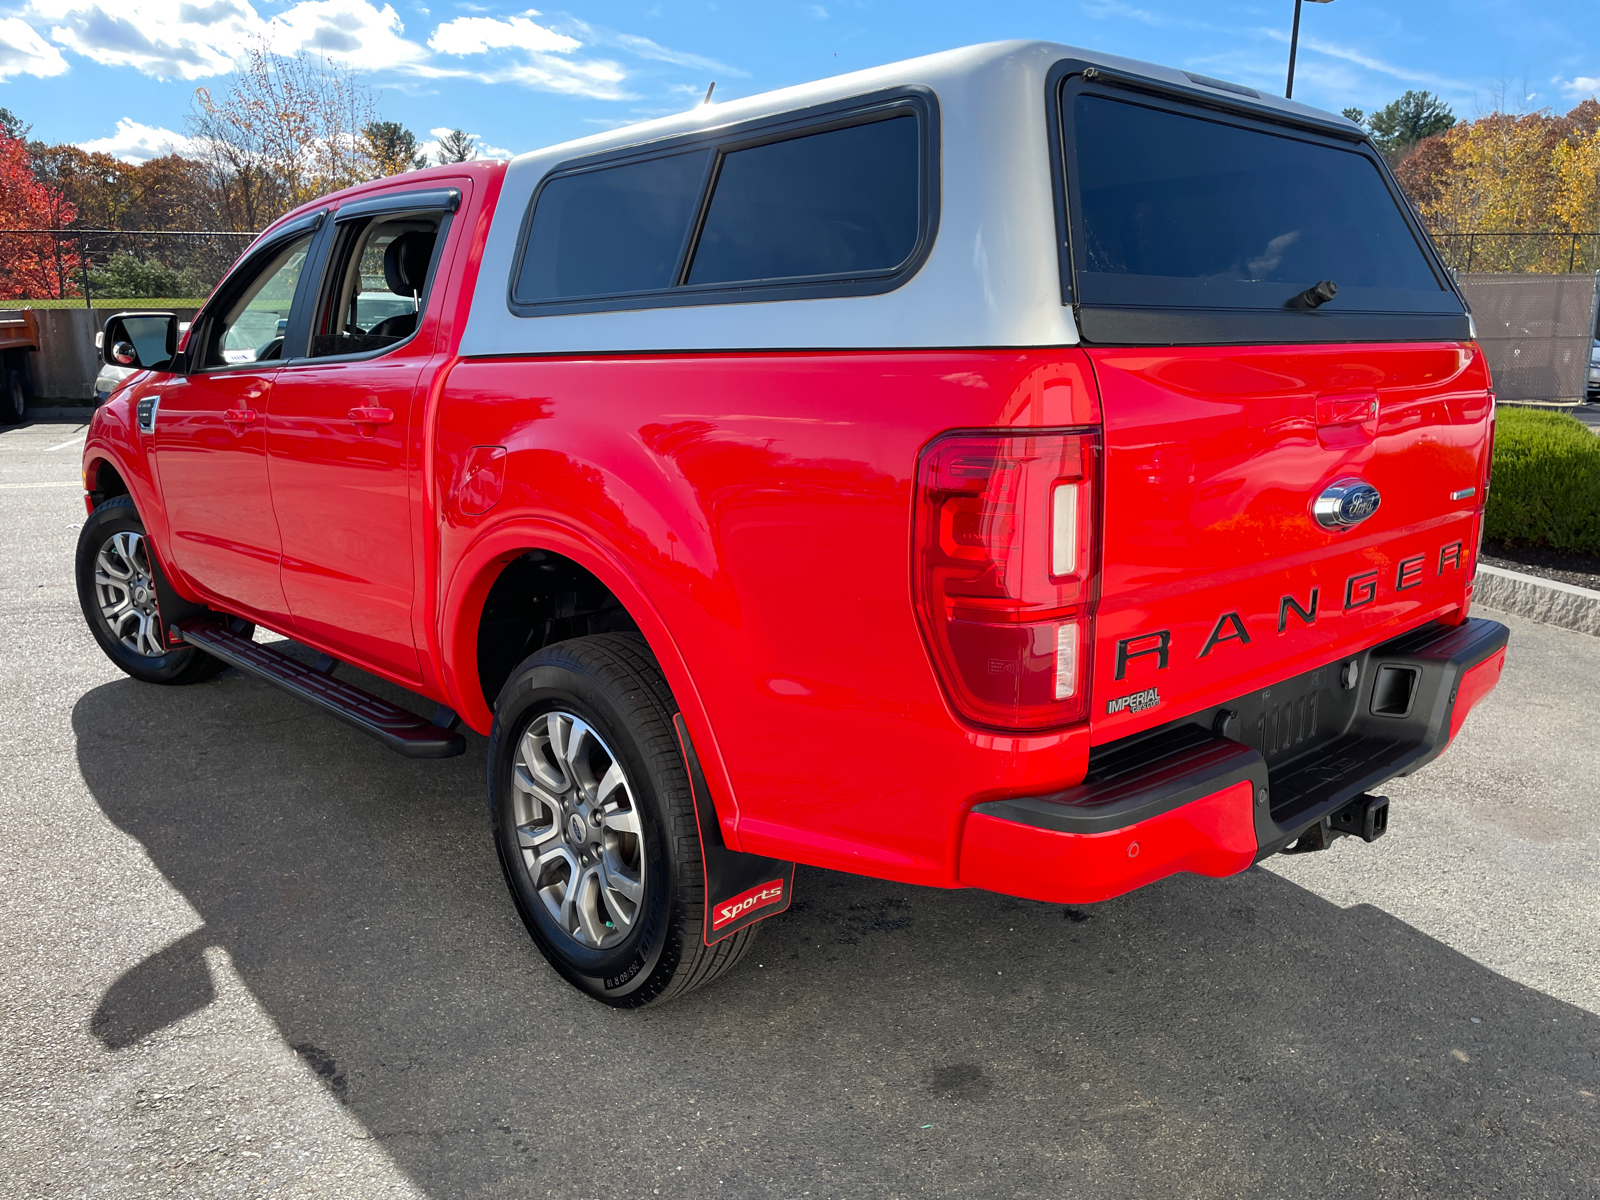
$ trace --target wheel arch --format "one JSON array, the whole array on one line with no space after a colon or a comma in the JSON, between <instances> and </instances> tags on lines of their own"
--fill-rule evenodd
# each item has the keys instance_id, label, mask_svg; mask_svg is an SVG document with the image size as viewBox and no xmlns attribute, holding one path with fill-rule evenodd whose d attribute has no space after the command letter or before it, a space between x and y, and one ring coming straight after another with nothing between
<instances>
[{"instance_id":1,"label":"wheel arch","mask_svg":"<svg viewBox=\"0 0 1600 1200\"><path fill-rule=\"evenodd\" d=\"M104 453L92 455L84 468L84 481L87 492L95 508L107 500L122 495L131 495L130 488L115 464Z\"/></svg>"},{"instance_id":2,"label":"wheel arch","mask_svg":"<svg viewBox=\"0 0 1600 1200\"><path fill-rule=\"evenodd\" d=\"M200 598L173 561L169 546L170 529L145 441L134 427L131 404L135 389L130 389L95 410L82 456L83 481L88 502L95 507L116 496L127 495L133 500L168 585L185 601L199 604Z\"/></svg>"},{"instance_id":3,"label":"wheel arch","mask_svg":"<svg viewBox=\"0 0 1600 1200\"><path fill-rule=\"evenodd\" d=\"M484 623L495 588L511 565L535 556L552 556L594 580L616 603L630 625L644 637L662 670L700 756L723 835L730 849L739 849L737 833L738 804L709 717L684 657L657 609L631 574L580 531L551 520L519 516L483 532L459 559L442 594L440 639L444 684L459 714L470 727L487 734L494 720L492 701L484 695L498 668L492 666L487 679L480 656Z\"/></svg>"}]
</instances>

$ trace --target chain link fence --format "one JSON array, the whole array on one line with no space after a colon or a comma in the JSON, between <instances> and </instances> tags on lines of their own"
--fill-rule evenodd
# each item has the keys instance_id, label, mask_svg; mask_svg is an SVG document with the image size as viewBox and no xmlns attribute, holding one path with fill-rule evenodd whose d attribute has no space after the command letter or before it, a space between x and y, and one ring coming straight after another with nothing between
<instances>
[{"instance_id":1,"label":"chain link fence","mask_svg":"<svg viewBox=\"0 0 1600 1200\"><path fill-rule=\"evenodd\" d=\"M1579 273L1600 270L1600 231L1559 233L1491 232L1432 233L1431 237L1448 267L1461 274Z\"/></svg>"},{"instance_id":2,"label":"chain link fence","mask_svg":"<svg viewBox=\"0 0 1600 1200\"><path fill-rule=\"evenodd\" d=\"M123 299L187 300L194 304L206 297L255 237L255 233L211 230L0 229L0 305L58 307L73 302L88 308Z\"/></svg>"}]
</instances>

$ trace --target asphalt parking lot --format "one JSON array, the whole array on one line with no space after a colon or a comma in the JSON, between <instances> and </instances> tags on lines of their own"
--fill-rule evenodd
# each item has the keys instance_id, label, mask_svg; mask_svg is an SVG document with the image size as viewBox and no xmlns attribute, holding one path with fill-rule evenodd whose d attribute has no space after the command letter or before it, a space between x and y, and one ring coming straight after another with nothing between
<instances>
[{"instance_id":1,"label":"asphalt parking lot","mask_svg":"<svg viewBox=\"0 0 1600 1200\"><path fill-rule=\"evenodd\" d=\"M1392 833L1370 848L1346 839L1324 854L1272 861L1226 881L1178 877L1109 903L1070 910L982 893L916 889L801 868L793 911L766 924L754 955L719 985L656 1011L618 1013L579 996L544 965L510 908L485 825L481 738L460 759L414 764L237 671L193 688L151 688L121 676L83 629L70 571L83 508L77 481L79 426L69 422L0 430L0 594L5 765L0 794L0 1195L22 1197L940 1197L1595 1197L1600 1179L1600 639L1507 617L1514 633L1503 683L1437 765L1392 785Z\"/></svg>"}]
</instances>

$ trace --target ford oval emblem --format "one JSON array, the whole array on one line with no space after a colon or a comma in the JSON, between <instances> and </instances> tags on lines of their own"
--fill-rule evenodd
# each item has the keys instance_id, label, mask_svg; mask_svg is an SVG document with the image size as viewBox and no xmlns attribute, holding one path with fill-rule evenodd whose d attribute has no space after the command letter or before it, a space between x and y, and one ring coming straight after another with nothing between
<instances>
[{"instance_id":1,"label":"ford oval emblem","mask_svg":"<svg viewBox=\"0 0 1600 1200\"><path fill-rule=\"evenodd\" d=\"M1358 478L1344 478L1331 484L1313 501L1312 512L1317 522L1325 528L1335 530L1353 527L1374 514L1381 504L1381 495L1376 488Z\"/></svg>"}]
</instances>

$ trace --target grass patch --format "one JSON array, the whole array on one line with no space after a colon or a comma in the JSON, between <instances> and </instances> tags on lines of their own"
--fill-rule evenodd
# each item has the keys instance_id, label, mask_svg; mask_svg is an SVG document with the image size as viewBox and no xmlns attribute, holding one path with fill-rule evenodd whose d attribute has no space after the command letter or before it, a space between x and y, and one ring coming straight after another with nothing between
<instances>
[{"instance_id":1,"label":"grass patch","mask_svg":"<svg viewBox=\"0 0 1600 1200\"><path fill-rule=\"evenodd\" d=\"M92 303L95 310L122 311L180 309L197 309L204 303L203 298L95 298ZM25 309L48 310L82 309L86 306L81 298L66 299L18 300L0 300L0 310Z\"/></svg>"},{"instance_id":2,"label":"grass patch","mask_svg":"<svg viewBox=\"0 0 1600 1200\"><path fill-rule=\"evenodd\" d=\"M1600 555L1600 439L1582 423L1562 413L1504 407L1498 410L1494 457L1486 517L1486 536L1490 541L1512 546L1540 547L1568 554Z\"/></svg>"}]
</instances>

